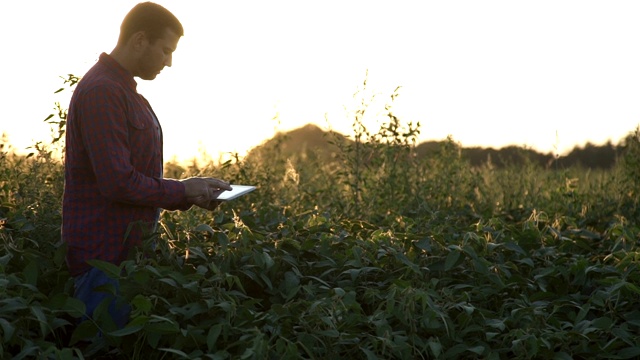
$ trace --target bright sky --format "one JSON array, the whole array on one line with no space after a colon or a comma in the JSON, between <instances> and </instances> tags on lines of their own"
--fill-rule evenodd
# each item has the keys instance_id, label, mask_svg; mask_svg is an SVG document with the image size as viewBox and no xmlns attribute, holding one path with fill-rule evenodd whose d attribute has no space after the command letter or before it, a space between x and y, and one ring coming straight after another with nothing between
<instances>
[{"instance_id":1,"label":"bright sky","mask_svg":"<svg viewBox=\"0 0 640 360\"><path fill-rule=\"evenodd\" d=\"M203 148L210 154L243 151L274 135L275 130L287 131L310 122L348 134L353 121L344 110L353 110L352 97L369 71L369 89L386 100L397 86L402 86L395 108L403 120L421 122L421 140L441 140L450 135L464 146L527 146L543 152L566 152L576 144L616 142L639 126L640 111L640 1L543 0L539 1L490 0L428 1L205 1L157 0L179 17L185 28L171 67L150 82L139 80L138 90L149 99L163 125L165 136L165 157L192 158ZM34 140L50 140L49 129L42 121L52 111L56 99L66 106L69 99L52 93L63 84L59 77L71 73L82 75L94 63L100 53L113 50L123 16L139 1L45 0L36 2L8 1L0 2L0 33L4 34L0 70L2 78L0 132L5 132L18 151L32 144ZM277 113L280 122L272 120Z\"/></svg>"}]
</instances>

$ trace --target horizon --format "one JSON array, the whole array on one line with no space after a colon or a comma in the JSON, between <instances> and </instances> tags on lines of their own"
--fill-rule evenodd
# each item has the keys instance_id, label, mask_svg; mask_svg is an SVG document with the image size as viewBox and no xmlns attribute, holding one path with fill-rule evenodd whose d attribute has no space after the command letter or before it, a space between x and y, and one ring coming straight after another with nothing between
<instances>
[{"instance_id":1,"label":"horizon","mask_svg":"<svg viewBox=\"0 0 640 360\"><path fill-rule=\"evenodd\" d=\"M617 156L619 150L623 149L623 139L616 143L609 141L602 144L594 144L590 142L579 144L562 154L551 152L542 152L526 146L516 145L509 145L501 147L483 146L466 146L452 139L460 148L463 157L475 166L483 165L487 160L497 156L497 162L491 164L503 164L503 155L510 161L519 161L512 157L524 150L530 160L541 162L543 166L558 162L566 166L578 165L590 168L607 168L615 164ZM200 153L187 158L169 157L164 159L165 170L175 171L174 166L182 167L197 166L219 166L224 163L236 159L251 159L251 154L255 151L260 152L261 148L275 141L279 143L278 136L302 135L302 137L284 141L283 154L289 154L292 150L313 149L305 142L313 132L323 132L319 137L325 139L333 130L323 129L316 124L308 123L298 128L278 132L272 137L249 149L245 154L229 153L215 155L210 153ZM413 145L418 154L424 155L435 149L431 146L439 146L449 139L435 140L416 141ZM44 142L43 150L57 162L62 162L61 143ZM6 153L11 155L26 156L30 153L38 153L34 146L31 151L17 152L10 143L3 141L5 136L0 136L0 153ZM351 142L355 141L351 136L337 132L336 133ZM302 146L292 148L289 142ZM303 139L301 142L294 139ZM615 153L610 153L612 148ZM637 136L638 128L635 132ZM595 153L596 157L592 158Z\"/></svg>"},{"instance_id":2,"label":"horizon","mask_svg":"<svg viewBox=\"0 0 640 360\"><path fill-rule=\"evenodd\" d=\"M634 129L625 136L615 141L610 139L601 143L595 143L588 140L580 144L576 144L571 148L560 154L554 151L540 151L527 145L509 144L497 147L493 146L473 145L468 146L460 142L453 138L450 139L463 149L470 149L501 150L511 148L519 148L525 150L531 150L542 155L550 155L562 157L569 155L572 151L585 149L587 147L605 147L610 145L614 147L621 147L623 142L627 137L632 135L638 129ZM344 137L351 140L353 134L348 134L338 131L324 128L315 123L307 123L296 128L276 131L272 136L248 148L244 154L239 154L242 158L253 150L262 146L275 139L276 136L289 134L312 127L321 131L325 134L335 132ZM0 149L5 152L20 155L26 155L34 151L29 149L35 149L36 142L22 149L16 148L5 133L0 133ZM174 155L165 158L165 163L172 162L177 159L179 163L205 159L211 159L214 155L206 152L202 152L187 158L179 158ZM425 144L446 142L448 138L442 139L432 139L416 140L415 147ZM42 144L50 148L50 150L55 150L58 145L52 143L46 139L42 139ZM225 155L233 157L236 153L219 153L219 158L225 158ZM54 156L59 157L54 151ZM53 141L53 137L49 139Z\"/></svg>"}]
</instances>

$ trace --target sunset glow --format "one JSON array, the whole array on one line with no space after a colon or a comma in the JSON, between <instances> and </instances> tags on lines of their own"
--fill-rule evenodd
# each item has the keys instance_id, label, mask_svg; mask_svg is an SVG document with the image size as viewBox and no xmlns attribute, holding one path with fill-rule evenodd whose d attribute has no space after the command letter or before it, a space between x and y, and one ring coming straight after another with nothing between
<instances>
[{"instance_id":1,"label":"sunset glow","mask_svg":"<svg viewBox=\"0 0 640 360\"><path fill-rule=\"evenodd\" d=\"M166 0L160 2L180 18L186 30L174 56L173 65L151 82L138 80L138 90L151 102L163 125L165 136L165 158L191 159L202 149L213 155L236 151L241 153L279 132L312 123L348 134L353 120L344 112L352 107L352 96L369 73L369 91L385 101L397 86L402 86L395 109L402 120L422 123L421 141L445 139L448 134L465 146L488 146L523 145L545 152L566 152L576 145L620 140L640 123L640 22L640 4L633 1L605 2L583 1L542 1L526 3L506 1L408 2L389 3L324 1L315 3L288 1L262 2L190 2ZM3 110L0 132L6 132L17 150L32 144L34 140L48 139L50 129L42 122L58 99L64 104L68 98L52 94L63 83L59 77L71 73L81 76L95 61L100 53L112 51L123 15L138 1L93 1L65 0L39 3L36 12L29 3L13 1L0 4L0 29L9 36L6 54L0 60L3 82L0 96Z\"/></svg>"}]
</instances>

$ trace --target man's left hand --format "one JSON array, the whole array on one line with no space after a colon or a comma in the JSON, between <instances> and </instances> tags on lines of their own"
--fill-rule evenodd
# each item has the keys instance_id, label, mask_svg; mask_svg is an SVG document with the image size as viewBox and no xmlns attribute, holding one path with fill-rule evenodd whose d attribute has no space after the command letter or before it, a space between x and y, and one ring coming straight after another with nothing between
<instances>
[{"instance_id":1,"label":"man's left hand","mask_svg":"<svg viewBox=\"0 0 640 360\"><path fill-rule=\"evenodd\" d=\"M221 201L217 201L217 197L226 190L210 190L209 194L208 196L204 196L188 197L187 200L193 204L204 209L209 210L214 210L220 205Z\"/></svg>"}]
</instances>

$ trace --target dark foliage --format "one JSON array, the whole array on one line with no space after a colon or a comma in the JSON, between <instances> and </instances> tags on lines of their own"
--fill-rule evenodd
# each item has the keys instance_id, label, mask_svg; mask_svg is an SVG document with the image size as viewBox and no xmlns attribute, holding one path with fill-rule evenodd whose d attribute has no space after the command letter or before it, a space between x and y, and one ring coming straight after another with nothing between
<instances>
[{"instance_id":1,"label":"dark foliage","mask_svg":"<svg viewBox=\"0 0 640 360\"><path fill-rule=\"evenodd\" d=\"M608 142L603 145L595 145L587 142L584 146L576 146L568 153L564 155L538 152L529 148L517 146L509 146L497 149L493 148L473 147L461 147L461 155L474 167L483 166L489 163L496 167L502 168L508 166L520 166L526 163L534 163L544 168L563 169L578 166L589 169L611 169L624 151L626 141L624 138L618 146ZM324 131L315 125L308 124L303 127L279 134L261 145L253 149L249 156L258 152L263 148L272 146L275 142L279 143L279 150L285 155L311 154L324 161L335 160L339 149L329 141L328 132ZM417 145L415 151L418 157L432 156L438 152L444 141L426 141ZM341 141L346 142L353 141L343 136Z\"/></svg>"}]
</instances>

